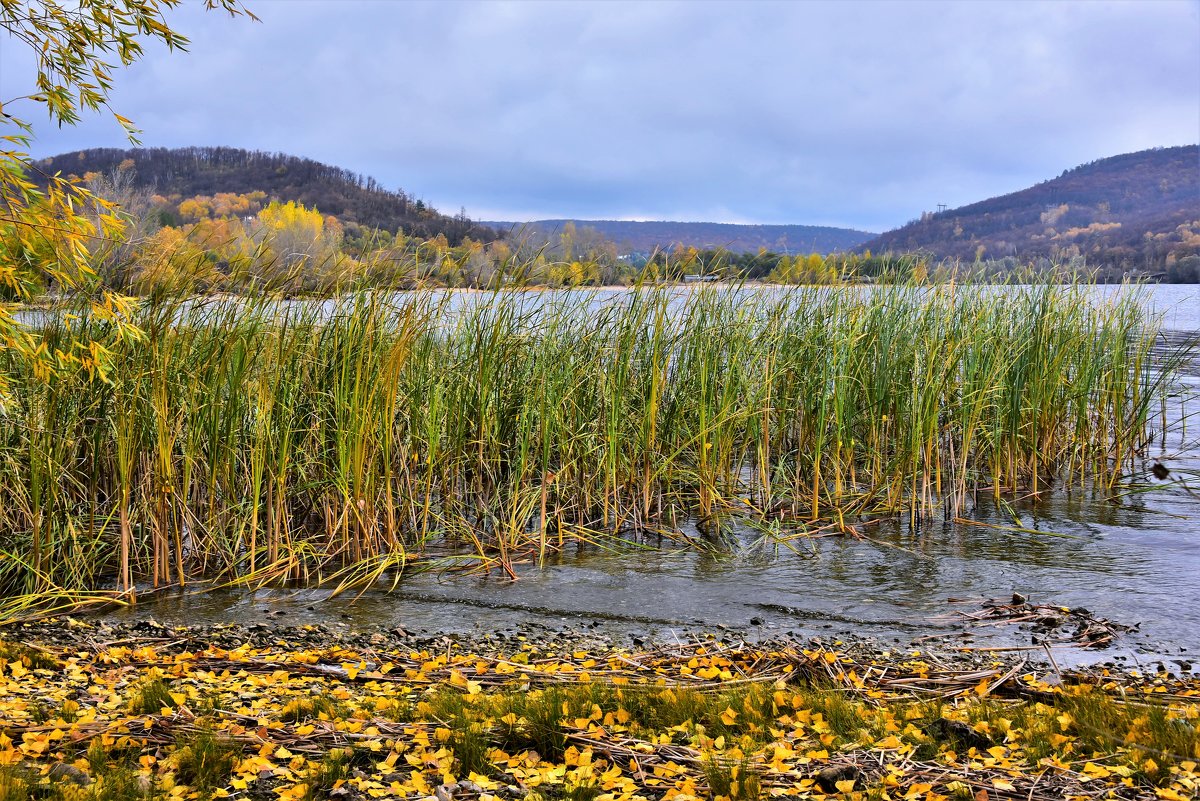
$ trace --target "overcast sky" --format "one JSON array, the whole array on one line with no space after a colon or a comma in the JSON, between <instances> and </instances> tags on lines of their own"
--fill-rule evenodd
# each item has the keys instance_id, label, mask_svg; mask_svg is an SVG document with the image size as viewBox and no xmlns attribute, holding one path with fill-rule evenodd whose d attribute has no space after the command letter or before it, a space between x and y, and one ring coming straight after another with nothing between
<instances>
[{"instance_id":1,"label":"overcast sky","mask_svg":"<svg viewBox=\"0 0 1200 801\"><path fill-rule=\"evenodd\" d=\"M188 54L151 48L143 62L118 73L112 107L139 124L145 146L228 145L304 156L364 173L453 214L462 206L476 219L522 220L549 217L825 224L882 232L944 202L952 207L1028 186L1086 161L1151 147L1200 141L1200 2L1189 0L1118 2L598 2L402 2L398 0L245 0L261 24L198 10L199 0L185 0L191 7L169 13L171 24L193 40ZM5 108L36 123L38 157L94 146L124 146L123 133L108 116L89 116L76 128L54 129L38 109L26 104ZM31 91L35 62L23 45L0 34L0 102Z\"/></svg>"}]
</instances>

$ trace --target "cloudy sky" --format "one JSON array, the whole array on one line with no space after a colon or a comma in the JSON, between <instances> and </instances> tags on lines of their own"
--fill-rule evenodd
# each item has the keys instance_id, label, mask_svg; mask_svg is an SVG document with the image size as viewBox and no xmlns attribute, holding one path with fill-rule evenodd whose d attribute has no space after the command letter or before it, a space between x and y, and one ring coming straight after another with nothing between
<instances>
[{"instance_id":1,"label":"cloudy sky","mask_svg":"<svg viewBox=\"0 0 1200 801\"><path fill-rule=\"evenodd\" d=\"M943 202L952 207L1024 187L1086 161L1151 147L1200 141L1200 3L1195 0L1116 2L616 2L404 2L393 0L245 0L261 24L201 11L197 0L168 17L192 42L187 54L151 48L142 62L119 73L111 106L140 125L145 146L227 145L306 156L372 176L451 213L464 206L474 218L508 220L560 217L825 224L879 231L898 226ZM109 117L92 115L76 128L54 129L29 103L5 108L36 123L35 157L93 146L124 146L122 131ZM35 62L24 46L0 33L0 102L31 91Z\"/></svg>"}]
</instances>

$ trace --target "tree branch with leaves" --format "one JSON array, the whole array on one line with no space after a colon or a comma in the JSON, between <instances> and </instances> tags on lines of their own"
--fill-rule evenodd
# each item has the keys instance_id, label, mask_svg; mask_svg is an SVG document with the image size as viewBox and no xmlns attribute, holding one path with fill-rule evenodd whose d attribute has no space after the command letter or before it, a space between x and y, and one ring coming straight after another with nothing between
<instances>
[{"instance_id":1,"label":"tree branch with leaves","mask_svg":"<svg viewBox=\"0 0 1200 801\"><path fill-rule=\"evenodd\" d=\"M72 0L64 4L50 0L0 0L0 39L25 45L35 53L36 65L29 94L7 100L0 98L0 229L0 349L34 362L35 373L49 376L62 369L84 369L94 376L105 377L104 349L95 343L79 343L78 353L52 355L39 346L36 335L14 318L15 309L44 290L53 289L66 294L91 294L91 313L112 321L114 336L137 336L139 331L128 322L129 299L100 289L88 244L121 239L125 227L116 204L94 193L73 178L38 172L27 153L34 134L34 125L10 111L23 103L43 104L50 121L61 126L77 124L85 112L109 111L135 144L138 132L133 122L112 110L108 103L116 71L143 58L146 44L157 42L172 50L187 50L188 39L168 25L165 14L183 0ZM205 8L256 19L238 0L204 0ZM4 379L0 375L0 406L8 399Z\"/></svg>"}]
</instances>

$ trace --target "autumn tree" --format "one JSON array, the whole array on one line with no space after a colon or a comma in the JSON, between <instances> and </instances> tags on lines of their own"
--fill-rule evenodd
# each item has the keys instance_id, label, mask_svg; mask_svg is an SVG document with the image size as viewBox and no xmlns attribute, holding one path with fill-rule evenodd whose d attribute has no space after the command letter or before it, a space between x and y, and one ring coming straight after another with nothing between
<instances>
[{"instance_id":1,"label":"autumn tree","mask_svg":"<svg viewBox=\"0 0 1200 801\"><path fill-rule=\"evenodd\" d=\"M91 256L91 266L96 270L99 282L103 287L119 291L127 291L138 252L160 226L156 207L150 189L137 185L133 160L126 160L108 174L87 173L84 177L85 186L90 193L113 204L112 213L118 217L122 229L119 237L111 238L96 236L86 244Z\"/></svg>"},{"instance_id":2,"label":"autumn tree","mask_svg":"<svg viewBox=\"0 0 1200 801\"><path fill-rule=\"evenodd\" d=\"M258 245L255 257L256 277L270 286L291 290L330 289L354 279L358 269L357 261L342 252L343 227L335 217L321 215L319 211L291 201L284 203L274 201L260 211L251 227L253 236Z\"/></svg>"},{"instance_id":3,"label":"autumn tree","mask_svg":"<svg viewBox=\"0 0 1200 801\"><path fill-rule=\"evenodd\" d=\"M166 23L165 12L181 4L181 0L0 0L0 27L5 35L5 46L23 44L34 52L37 64L27 96L0 99L0 281L9 302L0 306L0 349L34 363L34 372L44 376L65 368L104 374L105 350L96 343L80 343L78 352L50 355L13 316L13 303L27 301L38 288L51 286L65 292L87 292L93 295L92 314L112 321L118 333L137 335L125 322L129 301L112 293L99 291L90 245L98 240L119 240L126 225L114 203L58 173L35 176L27 150L35 129L26 119L16 116L22 102L44 106L50 121L60 125L78 123L81 113L108 109L134 142L137 134L132 122L108 108L116 70L142 59L146 43L159 42L171 50L185 50L189 41ZM238 0L203 0L207 10L221 9L233 15L249 14ZM7 397L6 389L0 378L0 402Z\"/></svg>"}]
</instances>

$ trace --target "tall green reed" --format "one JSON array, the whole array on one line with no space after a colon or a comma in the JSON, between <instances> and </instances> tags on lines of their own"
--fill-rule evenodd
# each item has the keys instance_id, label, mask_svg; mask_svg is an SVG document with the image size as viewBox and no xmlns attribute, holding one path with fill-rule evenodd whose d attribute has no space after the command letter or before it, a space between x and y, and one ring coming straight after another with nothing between
<instances>
[{"instance_id":1,"label":"tall green reed","mask_svg":"<svg viewBox=\"0 0 1200 801\"><path fill-rule=\"evenodd\" d=\"M672 532L689 516L708 522L727 514L846 526L866 515L962 513L976 496L1069 487L1111 492L1165 422L1164 391L1184 354L1153 355L1157 327L1133 289L1094 303L1083 286L978 287L901 285L871 288L643 288L623 292L357 293L326 302L155 298L137 311L142 342L111 339L116 359L110 383L66 373L44 381L11 360L2 366L17 398L0 435L0 524L5 532L0 580L8 594L75 588L181 585L197 577L249 583L285 580L362 584L452 556L508 572L520 558L542 558L569 545L643 532ZM37 325L46 347L68 350L78 341L110 342L104 321L57 315Z\"/></svg>"}]
</instances>

